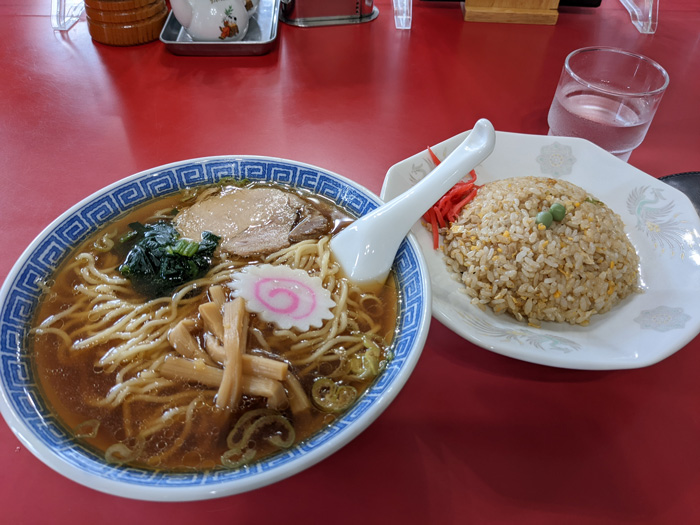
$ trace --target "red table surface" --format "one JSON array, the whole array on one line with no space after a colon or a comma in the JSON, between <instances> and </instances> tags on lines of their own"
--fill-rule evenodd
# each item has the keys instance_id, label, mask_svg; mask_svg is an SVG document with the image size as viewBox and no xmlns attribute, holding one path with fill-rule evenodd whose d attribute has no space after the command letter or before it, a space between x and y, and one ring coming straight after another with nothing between
<instances>
[{"instance_id":1,"label":"red table surface","mask_svg":"<svg viewBox=\"0 0 700 525\"><path fill-rule=\"evenodd\" d=\"M695 0L662 0L656 35L640 35L617 0L605 0L598 9L563 8L556 26L464 23L459 4L415 1L411 31L395 30L390 1L376 0L380 17L366 24L308 28L280 24L278 47L260 57L184 57L171 54L160 41L131 48L110 47L92 42L84 19L65 35L51 31L48 0L0 0L0 175L3 189L0 193L0 280L33 238L62 211L102 187L138 171L182 159L219 154L268 155L302 161L348 176L378 193L389 166L435 143L469 128L480 117L489 118L498 130L545 135L547 113L565 56L575 48L591 45L618 46L653 57L667 69L672 80L644 143L632 155L629 163L654 176L700 170L700 8ZM93 491L54 473L22 446L6 425L0 425L0 519L5 523L558 523L700 523L700 337L661 363L638 370L599 372L558 369L521 362L476 347L433 320L425 349L412 377L387 411L352 443L319 464L282 482L241 495L192 503L157 503L127 500Z\"/></svg>"}]
</instances>

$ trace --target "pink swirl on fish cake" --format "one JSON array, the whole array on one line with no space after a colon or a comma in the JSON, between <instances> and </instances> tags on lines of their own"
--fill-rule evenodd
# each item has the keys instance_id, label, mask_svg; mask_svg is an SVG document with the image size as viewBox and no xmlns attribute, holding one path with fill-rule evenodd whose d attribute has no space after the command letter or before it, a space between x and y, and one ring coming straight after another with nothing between
<instances>
[{"instance_id":1,"label":"pink swirl on fish cake","mask_svg":"<svg viewBox=\"0 0 700 525\"><path fill-rule=\"evenodd\" d=\"M324 320L332 319L334 315L332 310L335 306L335 302L319 277L310 275L304 270L266 264L249 266L233 275L233 280L229 285L233 291L233 296L245 298L247 311L256 313L263 320L283 329L295 328L301 331L307 331L312 326L317 328L323 326Z\"/></svg>"},{"instance_id":2,"label":"pink swirl on fish cake","mask_svg":"<svg viewBox=\"0 0 700 525\"><path fill-rule=\"evenodd\" d=\"M295 319L302 319L309 316L315 309L317 303L314 290L297 279L275 278L261 278L255 284L255 297L271 311L277 313L289 315Z\"/></svg>"}]
</instances>

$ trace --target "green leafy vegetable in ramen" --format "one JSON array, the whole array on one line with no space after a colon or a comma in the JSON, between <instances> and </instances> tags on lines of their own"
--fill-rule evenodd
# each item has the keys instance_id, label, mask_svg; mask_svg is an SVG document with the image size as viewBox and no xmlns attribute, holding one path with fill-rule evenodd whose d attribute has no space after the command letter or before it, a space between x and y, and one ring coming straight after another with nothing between
<instances>
[{"instance_id":1,"label":"green leafy vegetable in ramen","mask_svg":"<svg viewBox=\"0 0 700 525\"><path fill-rule=\"evenodd\" d=\"M125 245L132 245L123 263L119 268L120 273L130 279L135 290L150 298L168 295L178 286L203 276L210 267L213 254L221 238L209 232L203 232L201 242L181 238L178 232L170 222L161 221L153 224L144 225L138 222L129 224L131 231L121 239Z\"/></svg>"}]
</instances>

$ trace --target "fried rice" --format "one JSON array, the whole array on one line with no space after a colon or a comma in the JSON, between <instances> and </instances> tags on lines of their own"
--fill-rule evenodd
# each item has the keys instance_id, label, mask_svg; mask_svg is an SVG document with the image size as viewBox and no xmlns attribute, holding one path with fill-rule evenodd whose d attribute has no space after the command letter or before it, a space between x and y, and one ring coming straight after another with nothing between
<instances>
[{"instance_id":1,"label":"fried rice","mask_svg":"<svg viewBox=\"0 0 700 525\"><path fill-rule=\"evenodd\" d=\"M487 183L480 188L475 199L463 208L457 220L444 229L444 252L449 267L465 285L465 291L475 305L491 308L496 314L508 313L537 327L541 321L567 322L572 324L587 325L592 315L605 313L627 296L639 290L639 258L625 233L622 219L606 205L581 188L567 181L537 177L518 177ZM566 207L566 213L561 221L555 221L547 228L535 221L538 213L549 209L556 202Z\"/></svg>"}]
</instances>

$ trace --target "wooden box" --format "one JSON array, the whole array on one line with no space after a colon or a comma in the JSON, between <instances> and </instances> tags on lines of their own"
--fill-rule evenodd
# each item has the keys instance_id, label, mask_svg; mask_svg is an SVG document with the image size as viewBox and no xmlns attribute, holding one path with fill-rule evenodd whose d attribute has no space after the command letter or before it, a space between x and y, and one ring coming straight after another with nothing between
<instances>
[{"instance_id":1,"label":"wooden box","mask_svg":"<svg viewBox=\"0 0 700 525\"><path fill-rule=\"evenodd\" d=\"M554 25L557 21L559 0L464 0L464 21L509 23Z\"/></svg>"}]
</instances>

